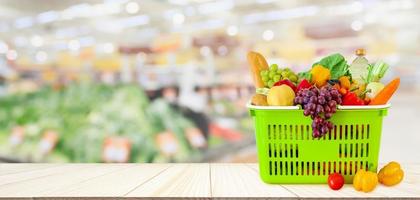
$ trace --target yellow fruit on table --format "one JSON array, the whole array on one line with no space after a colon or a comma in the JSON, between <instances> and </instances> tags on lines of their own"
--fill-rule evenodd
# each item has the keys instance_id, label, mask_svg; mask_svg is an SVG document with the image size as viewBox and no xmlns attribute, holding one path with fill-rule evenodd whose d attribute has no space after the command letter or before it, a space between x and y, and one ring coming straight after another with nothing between
<instances>
[{"instance_id":1,"label":"yellow fruit on table","mask_svg":"<svg viewBox=\"0 0 420 200\"><path fill-rule=\"evenodd\" d=\"M312 83L316 85L319 88L327 84L327 81L330 79L331 75L330 71L328 68L324 67L321 65L315 65L311 70L311 79Z\"/></svg>"},{"instance_id":2,"label":"yellow fruit on table","mask_svg":"<svg viewBox=\"0 0 420 200\"><path fill-rule=\"evenodd\" d=\"M267 102L269 106L292 106L295 96L295 94L292 88L288 86L283 84L284 85L276 86L272 87L269 91L267 97Z\"/></svg>"},{"instance_id":3,"label":"yellow fruit on table","mask_svg":"<svg viewBox=\"0 0 420 200\"><path fill-rule=\"evenodd\" d=\"M397 184L401 182L404 176L404 173L399 163L395 162L390 162L379 171L378 176L379 182L387 186L392 186Z\"/></svg>"},{"instance_id":4,"label":"yellow fruit on table","mask_svg":"<svg viewBox=\"0 0 420 200\"><path fill-rule=\"evenodd\" d=\"M376 187L378 183L378 177L376 173L370 171L366 171L362 169L359 169L356 173L353 180L353 187L358 191L369 192L373 191Z\"/></svg>"}]
</instances>

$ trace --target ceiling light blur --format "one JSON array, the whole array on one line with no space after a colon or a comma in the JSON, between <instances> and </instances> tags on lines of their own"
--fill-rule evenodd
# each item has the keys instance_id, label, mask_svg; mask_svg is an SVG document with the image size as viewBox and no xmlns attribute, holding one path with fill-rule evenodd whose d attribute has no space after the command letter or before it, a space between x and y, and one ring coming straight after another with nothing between
<instances>
[{"instance_id":1,"label":"ceiling light blur","mask_svg":"<svg viewBox=\"0 0 420 200\"><path fill-rule=\"evenodd\" d=\"M224 45L222 45L217 48L217 53L221 56L226 56L228 53L228 48Z\"/></svg>"},{"instance_id":2,"label":"ceiling light blur","mask_svg":"<svg viewBox=\"0 0 420 200\"><path fill-rule=\"evenodd\" d=\"M274 32L271 30L265 30L262 35L262 38L266 41L271 41L274 37Z\"/></svg>"},{"instance_id":3,"label":"ceiling light blur","mask_svg":"<svg viewBox=\"0 0 420 200\"><path fill-rule=\"evenodd\" d=\"M0 42L0 54L4 54L8 52L8 48L9 50L8 46L5 42L1 41Z\"/></svg>"},{"instance_id":4,"label":"ceiling light blur","mask_svg":"<svg viewBox=\"0 0 420 200\"><path fill-rule=\"evenodd\" d=\"M237 35L238 31L238 30L237 26L235 26L231 25L233 26L229 26L226 31L229 36L233 36Z\"/></svg>"},{"instance_id":5,"label":"ceiling light blur","mask_svg":"<svg viewBox=\"0 0 420 200\"><path fill-rule=\"evenodd\" d=\"M8 32L10 29L9 24L5 23L1 23L0 21L0 32Z\"/></svg>"},{"instance_id":6,"label":"ceiling light blur","mask_svg":"<svg viewBox=\"0 0 420 200\"><path fill-rule=\"evenodd\" d=\"M6 55L6 58L9 60L16 60L18 56L17 52L14 50L9 50Z\"/></svg>"},{"instance_id":7,"label":"ceiling light blur","mask_svg":"<svg viewBox=\"0 0 420 200\"><path fill-rule=\"evenodd\" d=\"M22 17L24 18L20 18L15 21L14 26L19 29L30 27L32 26L34 22L32 18L30 17Z\"/></svg>"},{"instance_id":8,"label":"ceiling light blur","mask_svg":"<svg viewBox=\"0 0 420 200\"><path fill-rule=\"evenodd\" d=\"M25 37L21 36L16 36L13 40L14 45L19 47L23 47L23 46L27 45L28 41L29 40Z\"/></svg>"},{"instance_id":9,"label":"ceiling light blur","mask_svg":"<svg viewBox=\"0 0 420 200\"><path fill-rule=\"evenodd\" d=\"M188 4L188 0L168 0L169 3L176 5L187 5Z\"/></svg>"},{"instance_id":10,"label":"ceiling light blur","mask_svg":"<svg viewBox=\"0 0 420 200\"><path fill-rule=\"evenodd\" d=\"M130 14L134 14L138 12L139 10L139 4L136 2L130 2L126 4L125 8L126 12Z\"/></svg>"},{"instance_id":11,"label":"ceiling light blur","mask_svg":"<svg viewBox=\"0 0 420 200\"><path fill-rule=\"evenodd\" d=\"M203 56L207 56L211 54L212 52L211 53L211 48L207 46L202 46L200 49L200 54Z\"/></svg>"},{"instance_id":12,"label":"ceiling light blur","mask_svg":"<svg viewBox=\"0 0 420 200\"><path fill-rule=\"evenodd\" d=\"M306 6L302 7L299 7L290 9L276 10L265 12L255 13L243 16L244 23L249 24L253 23L257 23L265 21L272 21L288 19L297 18L301 17L312 16L318 13L320 9L318 6Z\"/></svg>"},{"instance_id":13,"label":"ceiling light blur","mask_svg":"<svg viewBox=\"0 0 420 200\"><path fill-rule=\"evenodd\" d=\"M185 16L181 13L175 13L172 18L172 21L174 25L179 25L183 24L185 20Z\"/></svg>"},{"instance_id":14,"label":"ceiling light blur","mask_svg":"<svg viewBox=\"0 0 420 200\"><path fill-rule=\"evenodd\" d=\"M77 40L70 40L68 44L68 49L72 51L78 51L80 48L80 42Z\"/></svg>"},{"instance_id":15,"label":"ceiling light blur","mask_svg":"<svg viewBox=\"0 0 420 200\"><path fill-rule=\"evenodd\" d=\"M227 0L223 1L219 1L202 4L198 6L198 13L203 14L209 14L217 12L225 11L230 10L233 8L234 8L234 2L231 0Z\"/></svg>"},{"instance_id":16,"label":"ceiling light blur","mask_svg":"<svg viewBox=\"0 0 420 200\"><path fill-rule=\"evenodd\" d=\"M46 61L48 57L47 53L43 51L40 51L36 53L35 57L36 61L42 63Z\"/></svg>"},{"instance_id":17,"label":"ceiling light blur","mask_svg":"<svg viewBox=\"0 0 420 200\"><path fill-rule=\"evenodd\" d=\"M351 24L351 28L355 31L359 31L363 29L363 24L362 22L357 20L358 21L353 21Z\"/></svg>"},{"instance_id":18,"label":"ceiling light blur","mask_svg":"<svg viewBox=\"0 0 420 200\"><path fill-rule=\"evenodd\" d=\"M43 45L44 43L44 42L43 38L37 35L36 35L32 37L30 41L33 46L35 47L39 47Z\"/></svg>"},{"instance_id":19,"label":"ceiling light blur","mask_svg":"<svg viewBox=\"0 0 420 200\"><path fill-rule=\"evenodd\" d=\"M106 43L103 45L103 49L104 53L113 53L115 49L113 44L111 43Z\"/></svg>"},{"instance_id":20,"label":"ceiling light blur","mask_svg":"<svg viewBox=\"0 0 420 200\"><path fill-rule=\"evenodd\" d=\"M38 23L43 24L55 21L59 19L60 18L60 14L56 11L46 11L48 12L41 13L38 15L36 19Z\"/></svg>"}]
</instances>

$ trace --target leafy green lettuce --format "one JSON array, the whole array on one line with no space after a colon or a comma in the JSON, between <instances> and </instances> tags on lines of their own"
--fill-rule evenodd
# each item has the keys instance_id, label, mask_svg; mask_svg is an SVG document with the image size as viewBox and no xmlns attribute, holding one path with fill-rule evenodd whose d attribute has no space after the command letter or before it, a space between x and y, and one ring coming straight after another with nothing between
<instances>
[{"instance_id":1,"label":"leafy green lettuce","mask_svg":"<svg viewBox=\"0 0 420 200\"><path fill-rule=\"evenodd\" d=\"M349 66L347 63L347 62L344 57L340 54L336 53L328 56L322 59L318 62L314 63L312 67L319 64L329 69L331 74L331 80L338 79L342 76L347 75L351 75L349 71Z\"/></svg>"}]
</instances>

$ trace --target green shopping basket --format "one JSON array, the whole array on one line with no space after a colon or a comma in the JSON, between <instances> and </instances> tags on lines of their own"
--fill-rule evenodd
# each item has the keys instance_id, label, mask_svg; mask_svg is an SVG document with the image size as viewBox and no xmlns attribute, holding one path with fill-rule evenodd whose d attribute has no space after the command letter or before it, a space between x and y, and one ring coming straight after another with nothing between
<instances>
[{"instance_id":1,"label":"green shopping basket","mask_svg":"<svg viewBox=\"0 0 420 200\"><path fill-rule=\"evenodd\" d=\"M339 106L336 112L331 119L334 125L333 129L321 138L312 138L311 118L303 115L303 110L296 106L255 106L248 104L247 106L254 121L259 164L260 175L263 181L267 183L326 183L329 174L336 172L341 173L344 177L346 183L351 183L354 175L358 169L362 168L367 170L376 172L377 169L381 135L382 121L390 105L376 106Z\"/></svg>"}]
</instances>

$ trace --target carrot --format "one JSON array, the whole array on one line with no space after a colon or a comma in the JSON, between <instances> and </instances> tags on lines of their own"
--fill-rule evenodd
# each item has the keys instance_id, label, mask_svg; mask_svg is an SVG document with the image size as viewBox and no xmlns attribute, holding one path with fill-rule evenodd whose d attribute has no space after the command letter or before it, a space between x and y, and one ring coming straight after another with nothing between
<instances>
[{"instance_id":1,"label":"carrot","mask_svg":"<svg viewBox=\"0 0 420 200\"><path fill-rule=\"evenodd\" d=\"M369 105L382 105L387 103L394 93L398 88L400 83L400 79L399 77L393 80L384 87L370 102Z\"/></svg>"}]
</instances>

